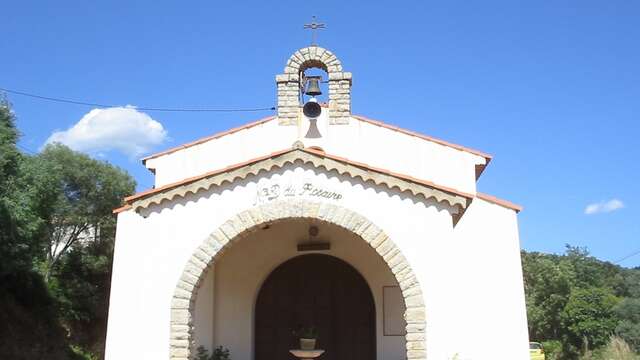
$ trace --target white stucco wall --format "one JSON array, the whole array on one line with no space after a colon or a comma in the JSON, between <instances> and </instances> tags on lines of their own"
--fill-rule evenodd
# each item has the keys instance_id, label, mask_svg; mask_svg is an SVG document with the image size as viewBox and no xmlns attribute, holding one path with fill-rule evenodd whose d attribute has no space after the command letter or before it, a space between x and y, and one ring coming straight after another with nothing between
<instances>
[{"instance_id":1,"label":"white stucco wall","mask_svg":"<svg viewBox=\"0 0 640 360\"><path fill-rule=\"evenodd\" d=\"M221 345L229 348L234 360L251 360L253 355L254 308L257 295L264 281L276 267L292 257L308 254L314 252L298 252L296 245L308 240L309 220L292 220L272 225L269 229L261 230L233 245L214 266L216 273L208 273L204 281L206 289L201 289L196 300L195 327L196 343L210 348ZM353 234L334 225L315 223L320 229L319 239L330 242L331 250L316 252L337 257L352 265L366 280L373 295L376 311L376 342L378 359L393 360L401 360L405 358L404 336L383 336L383 286L398 286L395 278L382 259L369 245ZM212 323L215 327L212 335L210 327ZM215 316L212 318L211 309L215 309ZM212 300L213 289L215 287L215 296Z\"/></svg>"},{"instance_id":2,"label":"white stucco wall","mask_svg":"<svg viewBox=\"0 0 640 360\"><path fill-rule=\"evenodd\" d=\"M409 262L421 285L427 309L427 359L448 359L458 352L462 359L496 359L495 354L489 354L494 348L487 345L499 339L501 358L519 360L528 359L526 339L526 321L519 254L516 219L514 212L476 199L455 229L446 208L380 187L311 168L292 165L282 170L260 174L259 179L253 178L156 206L151 211L143 210L144 217L130 210L119 214L116 241L106 353L106 360L129 358L146 359L168 359L169 341L170 303L176 285L186 263L195 249L222 223L236 214L255 205L257 188L265 184L298 182L303 180L343 193L343 198L336 204L364 216L381 228L400 249Z\"/></svg>"},{"instance_id":3,"label":"white stucco wall","mask_svg":"<svg viewBox=\"0 0 640 360\"><path fill-rule=\"evenodd\" d=\"M474 194L476 189L475 164L484 164L486 160L480 156L405 134L353 118L348 125L328 125L327 108L319 118L316 125L323 137L316 139L305 138L310 122L305 118L299 126L279 126L277 119L215 139L165 155L147 160L146 166L156 171L155 186L159 187L170 183L259 157L278 151L291 148L294 142L300 140L307 146L320 146L328 153L399 173L406 174L465 192Z\"/></svg>"}]
</instances>

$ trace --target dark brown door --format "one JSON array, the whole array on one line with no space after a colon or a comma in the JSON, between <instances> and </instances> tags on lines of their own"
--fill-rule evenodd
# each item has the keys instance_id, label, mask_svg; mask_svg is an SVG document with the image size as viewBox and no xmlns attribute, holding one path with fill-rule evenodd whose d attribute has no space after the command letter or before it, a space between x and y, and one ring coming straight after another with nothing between
<instances>
[{"instance_id":1,"label":"dark brown door","mask_svg":"<svg viewBox=\"0 0 640 360\"><path fill-rule=\"evenodd\" d=\"M299 327L315 327L319 333L317 347L326 351L318 360L375 360L375 309L371 292L364 278L352 267L340 259L325 255L314 254L296 257L282 264L271 273L264 283L257 297L255 320L255 360L296 360L288 351L300 347L292 332Z\"/></svg>"}]
</instances>

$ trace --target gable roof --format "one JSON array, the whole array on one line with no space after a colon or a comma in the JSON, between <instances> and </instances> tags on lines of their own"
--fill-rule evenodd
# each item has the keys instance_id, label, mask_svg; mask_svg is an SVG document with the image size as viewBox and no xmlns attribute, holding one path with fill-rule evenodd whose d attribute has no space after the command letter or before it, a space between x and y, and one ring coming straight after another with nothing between
<instances>
[{"instance_id":1,"label":"gable roof","mask_svg":"<svg viewBox=\"0 0 640 360\"><path fill-rule=\"evenodd\" d=\"M491 155L480 151L449 142L416 132L385 123L377 120L373 120L363 116L357 115L351 115L351 117L364 122L391 130L399 132L403 134L416 137L420 139L432 142L458 150L462 151L482 157L486 159L485 165L478 165L476 172L476 179L478 178L492 159ZM175 147L166 150L158 153L152 154L141 159L144 165L147 160L155 158L210 141L228 135L263 124L276 119L276 116L269 116L247 124L218 133Z\"/></svg>"},{"instance_id":2,"label":"gable roof","mask_svg":"<svg viewBox=\"0 0 640 360\"><path fill-rule=\"evenodd\" d=\"M126 205L117 211L123 211L131 208L136 210L166 201L170 201L177 197L184 197L191 193L195 193L251 176L255 176L261 172L283 167L288 164L310 164L318 168L322 168L355 178L359 178L366 182L370 181L378 185L383 186L403 192L408 191L414 195L444 203L458 210L454 218L455 223L470 203L474 196L460 191L409 176L374 167L344 158L327 154L320 150L309 148L294 148L280 151L221 169L213 171L154 189L148 190L125 198Z\"/></svg>"},{"instance_id":3,"label":"gable roof","mask_svg":"<svg viewBox=\"0 0 640 360\"><path fill-rule=\"evenodd\" d=\"M399 132L403 134L419 138L420 139L432 142L458 150L479 156L485 158L485 164L477 165L476 172L476 180L478 179L486 167L492 159L492 155L484 152L436 138L413 131L398 127L378 120L374 120L360 115L352 115L352 117L364 122L391 130Z\"/></svg>"},{"instance_id":4,"label":"gable roof","mask_svg":"<svg viewBox=\"0 0 640 360\"><path fill-rule=\"evenodd\" d=\"M147 160L170 154L177 151L197 145L228 135L232 134L236 132L254 127L265 123L275 119L277 116L270 116L251 122L241 126L208 136L201 138L191 142L156 153L147 156L141 159L142 163L145 164Z\"/></svg>"}]
</instances>

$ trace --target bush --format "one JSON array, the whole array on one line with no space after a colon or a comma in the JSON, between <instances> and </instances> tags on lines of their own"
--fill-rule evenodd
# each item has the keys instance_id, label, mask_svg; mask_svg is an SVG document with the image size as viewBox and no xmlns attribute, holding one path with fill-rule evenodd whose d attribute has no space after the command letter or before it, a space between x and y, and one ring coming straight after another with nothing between
<instances>
[{"instance_id":1,"label":"bush","mask_svg":"<svg viewBox=\"0 0 640 360\"><path fill-rule=\"evenodd\" d=\"M640 356L632 350L628 343L627 343L621 338L616 336L612 336L606 345L599 349L594 351L588 351L580 357L580 360L640 360Z\"/></svg>"},{"instance_id":2,"label":"bush","mask_svg":"<svg viewBox=\"0 0 640 360\"><path fill-rule=\"evenodd\" d=\"M634 353L629 344L625 342L621 337L613 336L609 341L606 346L602 349L600 355L600 359L605 360L610 360L608 359L617 360L636 360L640 359L639 354Z\"/></svg>"},{"instance_id":3,"label":"bush","mask_svg":"<svg viewBox=\"0 0 640 360\"><path fill-rule=\"evenodd\" d=\"M557 340L551 340L547 341L543 341L542 343L546 356L546 360L556 360L560 359L563 351L562 342Z\"/></svg>"},{"instance_id":4,"label":"bush","mask_svg":"<svg viewBox=\"0 0 640 360\"><path fill-rule=\"evenodd\" d=\"M214 349L213 354L209 355L209 351L202 346L200 346L196 349L196 353L193 359L196 360L231 360L230 353L228 349L220 346Z\"/></svg>"}]
</instances>

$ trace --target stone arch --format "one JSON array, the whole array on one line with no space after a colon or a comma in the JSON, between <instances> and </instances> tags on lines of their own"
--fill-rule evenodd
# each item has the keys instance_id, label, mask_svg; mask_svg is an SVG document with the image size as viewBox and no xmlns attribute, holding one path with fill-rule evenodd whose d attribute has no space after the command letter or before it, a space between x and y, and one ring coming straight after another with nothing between
<instances>
[{"instance_id":1,"label":"stone arch","mask_svg":"<svg viewBox=\"0 0 640 360\"><path fill-rule=\"evenodd\" d=\"M314 46L309 47L298 50L289 58L284 69L284 74L298 74L309 68L320 68L329 74L333 74L336 75L342 72L342 65L339 59L330 51L320 47Z\"/></svg>"},{"instance_id":2,"label":"stone arch","mask_svg":"<svg viewBox=\"0 0 640 360\"><path fill-rule=\"evenodd\" d=\"M356 234L373 247L382 258L394 275L401 289L406 308L404 316L407 324L406 343L406 359L417 360L426 360L425 320L426 312L421 288L413 271L399 249L387 235L380 228L364 217L351 210L333 204L313 202L306 200L294 200L292 201L277 201L243 211L225 222L206 239L194 252L184 268L173 295L171 303L170 340L170 360L189 360L193 350L193 317L198 290L210 267L232 243L246 236L257 229L259 225L276 221L299 218L311 218L320 220L339 226Z\"/></svg>"},{"instance_id":3,"label":"stone arch","mask_svg":"<svg viewBox=\"0 0 640 360\"><path fill-rule=\"evenodd\" d=\"M350 72L344 72L340 60L329 50L316 46L311 46L297 50L289 58L282 74L275 76L278 90L278 116L280 125L296 125L299 114L300 105L300 83L301 75L307 68L319 68L327 72L329 79L329 119L331 124L347 124L351 113L351 92L352 76Z\"/></svg>"}]
</instances>

